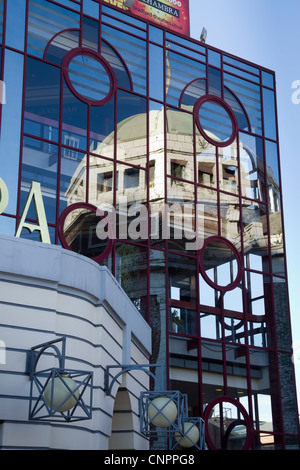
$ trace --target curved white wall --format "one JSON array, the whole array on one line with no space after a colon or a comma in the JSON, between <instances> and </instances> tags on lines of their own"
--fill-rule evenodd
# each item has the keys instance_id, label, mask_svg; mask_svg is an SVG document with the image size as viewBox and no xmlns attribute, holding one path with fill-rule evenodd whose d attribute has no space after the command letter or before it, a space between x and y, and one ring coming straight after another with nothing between
<instances>
[{"instance_id":1,"label":"curved white wall","mask_svg":"<svg viewBox=\"0 0 300 470\"><path fill-rule=\"evenodd\" d=\"M108 449L112 426L114 400L119 384L114 385L112 397L106 396L104 389L104 372L107 365L120 364L144 364L148 362L151 351L151 329L140 315L115 279L107 269L84 257L56 246L8 237L0 236L1 255L0 260L0 449ZM25 372L27 351L34 346L63 336L66 336L66 368L93 372L93 410L92 419L71 423L62 422L53 424L28 420L30 380ZM148 448L148 443L139 433L138 398L140 391L148 388L148 375L132 373L122 376L122 387L128 389L132 410L133 429L129 430L136 449ZM122 448L122 438L126 439L126 428L119 429L114 426L113 433L117 435ZM49 367L58 367L54 357Z\"/></svg>"}]
</instances>

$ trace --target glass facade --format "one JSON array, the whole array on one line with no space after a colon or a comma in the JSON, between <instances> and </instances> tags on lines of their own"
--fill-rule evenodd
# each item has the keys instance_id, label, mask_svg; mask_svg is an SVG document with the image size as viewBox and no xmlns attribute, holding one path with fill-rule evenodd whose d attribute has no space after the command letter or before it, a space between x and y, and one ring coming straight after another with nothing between
<instances>
[{"instance_id":1,"label":"glass facade","mask_svg":"<svg viewBox=\"0 0 300 470\"><path fill-rule=\"evenodd\" d=\"M298 420L292 357L282 213L275 80L273 72L148 23L94 0L0 0L1 79L6 93L1 102L0 179L0 233L60 245L89 257L109 268L139 311L153 328L153 352L151 363L165 363L168 388L187 394L191 415L205 417L208 446L213 449L290 449L299 446Z\"/></svg>"}]
</instances>

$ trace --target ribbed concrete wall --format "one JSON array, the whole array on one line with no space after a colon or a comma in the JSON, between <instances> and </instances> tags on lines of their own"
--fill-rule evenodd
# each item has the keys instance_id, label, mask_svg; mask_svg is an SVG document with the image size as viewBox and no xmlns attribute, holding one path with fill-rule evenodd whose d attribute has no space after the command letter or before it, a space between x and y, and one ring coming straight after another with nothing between
<instances>
[{"instance_id":1,"label":"ribbed concrete wall","mask_svg":"<svg viewBox=\"0 0 300 470\"><path fill-rule=\"evenodd\" d=\"M106 396L104 389L104 372L107 365L130 363L147 363L151 350L151 330L109 271L86 258L55 246L8 237L0 236L0 345L1 349L0 366L0 449L106 449L116 446L115 439L117 434L120 447L127 448L127 438L136 449L148 448L148 443L139 433L138 400L140 390L148 388L148 375L133 372L122 377L122 383L116 384L111 397ZM76 422L48 423L28 421L30 380L25 372L27 351L36 345L62 337L66 336L66 368L93 372L93 408L92 419ZM119 433L115 418L112 439L112 421L115 399L120 384L122 388L117 402L125 389L128 393L129 413L132 419L127 433L123 426ZM58 367L57 360L51 354L39 361L45 362L41 367Z\"/></svg>"}]
</instances>

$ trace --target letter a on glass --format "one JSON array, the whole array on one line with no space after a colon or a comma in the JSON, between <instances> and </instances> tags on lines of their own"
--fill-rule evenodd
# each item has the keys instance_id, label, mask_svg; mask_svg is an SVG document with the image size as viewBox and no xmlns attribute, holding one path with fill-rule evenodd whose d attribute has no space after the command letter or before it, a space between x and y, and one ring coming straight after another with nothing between
<instances>
[{"instance_id":1,"label":"letter a on glass","mask_svg":"<svg viewBox=\"0 0 300 470\"><path fill-rule=\"evenodd\" d=\"M36 230L40 232L40 242L47 243L51 244L49 232L47 222L45 210L42 196L40 183L33 181L24 207L19 225L16 232L16 237L20 237L21 232L23 228L27 228L31 233ZM32 199L34 200L34 204L38 224L32 224L25 221Z\"/></svg>"}]
</instances>

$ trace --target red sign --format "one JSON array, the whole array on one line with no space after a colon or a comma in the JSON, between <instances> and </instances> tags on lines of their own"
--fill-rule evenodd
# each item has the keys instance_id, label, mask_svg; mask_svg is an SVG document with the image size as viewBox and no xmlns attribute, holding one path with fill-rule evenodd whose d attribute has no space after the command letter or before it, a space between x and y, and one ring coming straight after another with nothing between
<instances>
[{"instance_id":1,"label":"red sign","mask_svg":"<svg viewBox=\"0 0 300 470\"><path fill-rule=\"evenodd\" d=\"M189 15L189 0L103 0L103 2L119 8L126 11L129 11L135 15L156 23L161 26L165 27L181 34L189 36L190 32Z\"/></svg>"}]
</instances>

